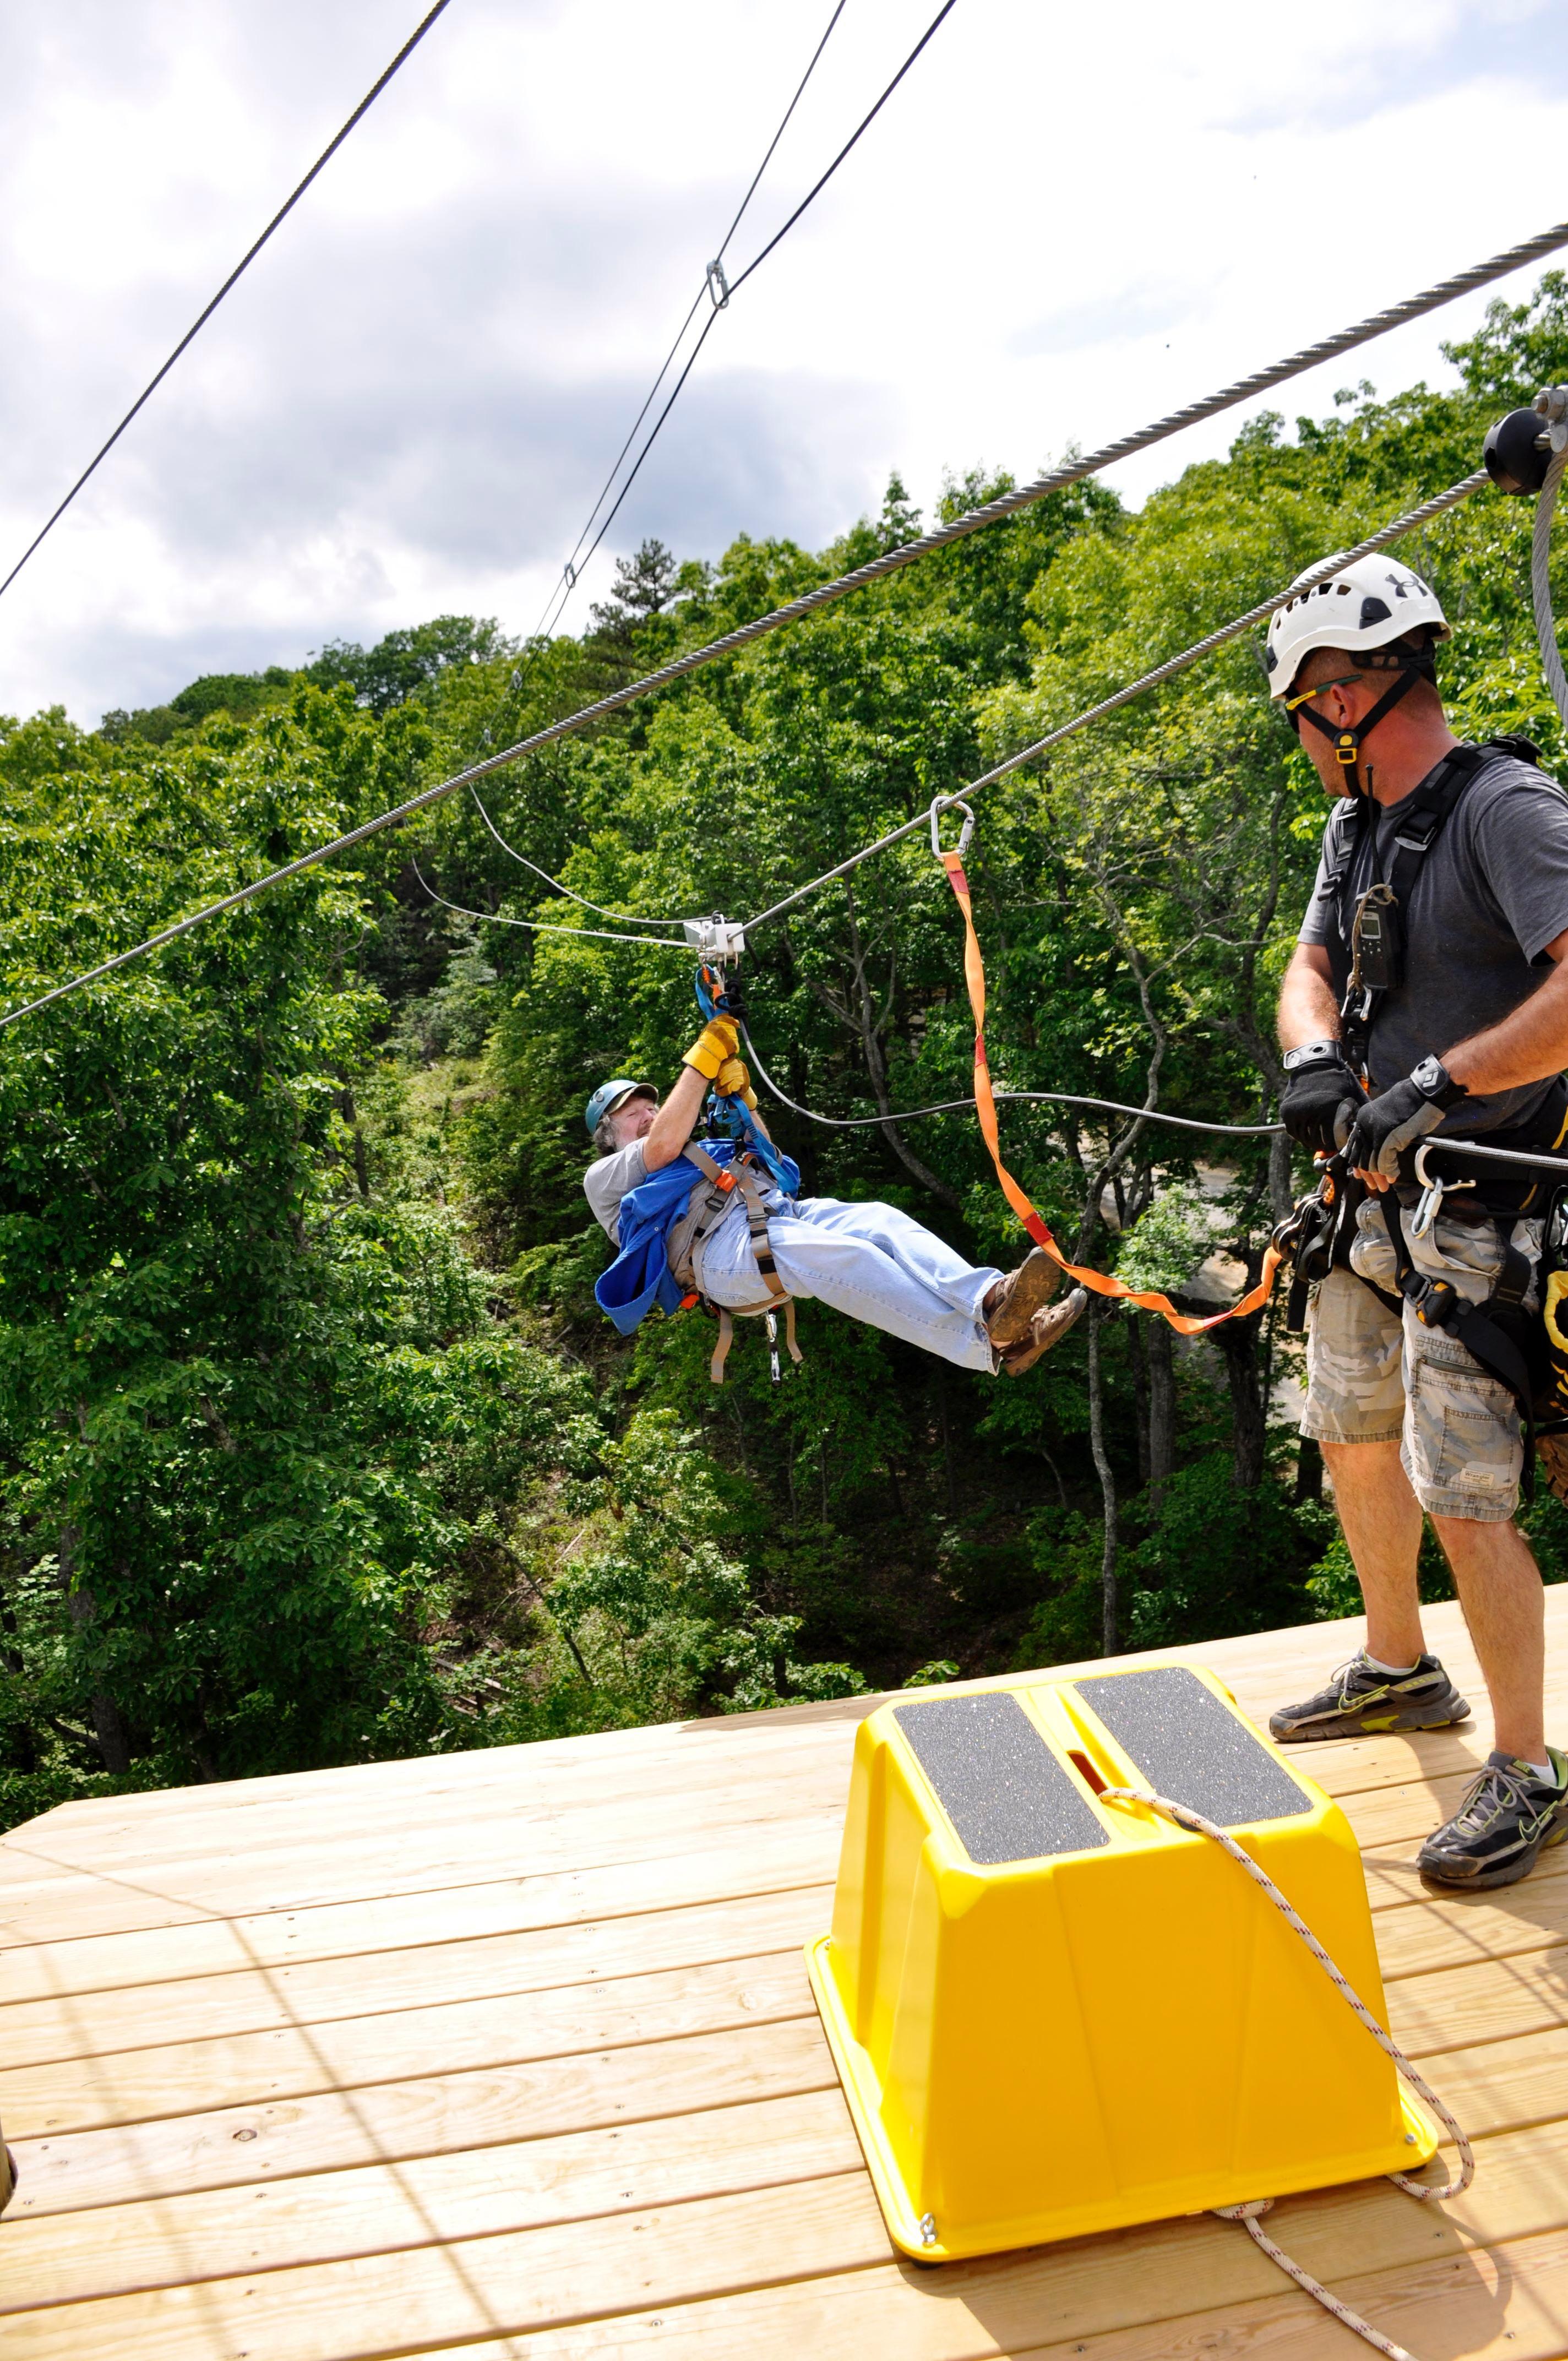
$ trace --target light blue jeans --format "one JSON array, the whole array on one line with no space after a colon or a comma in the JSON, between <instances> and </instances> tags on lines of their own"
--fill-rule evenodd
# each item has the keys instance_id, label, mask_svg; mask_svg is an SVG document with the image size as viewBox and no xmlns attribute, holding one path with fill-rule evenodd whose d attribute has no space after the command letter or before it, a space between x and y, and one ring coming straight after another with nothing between
<instances>
[{"instance_id":1,"label":"light blue jeans","mask_svg":"<svg viewBox=\"0 0 1568 2361\"><path fill-rule=\"evenodd\" d=\"M779 1278L793 1297L815 1300L966 1368L993 1372L998 1359L985 1331L980 1305L1000 1274L994 1268L972 1266L903 1211L883 1203L803 1198L794 1203L775 1194L767 1200L769 1235ZM752 1253L743 1206L738 1200L694 1256L694 1270L701 1291L719 1306L755 1305L767 1292Z\"/></svg>"}]
</instances>

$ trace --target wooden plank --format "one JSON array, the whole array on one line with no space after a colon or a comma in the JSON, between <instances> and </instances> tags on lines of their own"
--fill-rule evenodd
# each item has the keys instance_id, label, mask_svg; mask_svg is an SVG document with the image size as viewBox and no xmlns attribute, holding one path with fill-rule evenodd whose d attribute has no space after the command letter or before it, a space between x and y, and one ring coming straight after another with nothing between
<instances>
[{"instance_id":1,"label":"wooden plank","mask_svg":"<svg viewBox=\"0 0 1568 2361\"><path fill-rule=\"evenodd\" d=\"M1502 1961L1491 1960L1399 1981L1387 1989L1391 2033L1411 2057L1432 2059L1450 2049L1466 2048L1562 2026L1568 2000L1568 1949L1562 1947Z\"/></svg>"},{"instance_id":2,"label":"wooden plank","mask_svg":"<svg viewBox=\"0 0 1568 2361\"><path fill-rule=\"evenodd\" d=\"M470 1813L422 1823L416 1809L367 1828L347 1815L302 1814L289 1845L252 1851L227 1843L221 1820L206 1828L202 1851L164 1861L151 1853L132 1861L112 1846L94 1861L56 1862L37 1850L31 1877L12 1876L0 1890L0 1906L8 1921L60 1883L102 1878L121 1882L133 1893L145 1885L220 1906L241 1874L252 1883L236 1906L247 1907L293 1896L302 1877L316 1883L321 1868L350 1845L364 1872L391 1890L457 1881L450 1872L454 1860L469 1863L469 1879L510 1869L539 1871L672 1850L672 1828L684 1829L686 1841L750 1825L772 1808L780 1818L843 1811L848 1790L845 1764L818 1753L752 1776L700 1782L695 1773L671 1794L603 1791L533 1811Z\"/></svg>"},{"instance_id":3,"label":"wooden plank","mask_svg":"<svg viewBox=\"0 0 1568 2361\"><path fill-rule=\"evenodd\" d=\"M1530 1878L1510 1888L1447 1899L1430 1894L1420 1906L1402 1905L1379 1912L1376 1923L1377 1947L1385 1982L1486 1960L1503 1959L1545 1949L1568 1939L1568 1846L1543 1855Z\"/></svg>"},{"instance_id":4,"label":"wooden plank","mask_svg":"<svg viewBox=\"0 0 1568 2361\"><path fill-rule=\"evenodd\" d=\"M129 2124L217 2108L236 2092L278 2099L661 2041L815 2013L800 1951L553 1990L221 2038L5 2070L4 2123L9 2139Z\"/></svg>"},{"instance_id":5,"label":"wooden plank","mask_svg":"<svg viewBox=\"0 0 1568 2361\"><path fill-rule=\"evenodd\" d=\"M493 1999L796 1949L830 1922L833 1889L825 1885L592 1924L419 1947L0 2006L0 2058L9 2069L350 2018L360 2019L472 1999Z\"/></svg>"},{"instance_id":6,"label":"wooden plank","mask_svg":"<svg viewBox=\"0 0 1568 2361\"><path fill-rule=\"evenodd\" d=\"M668 2361L1060 2361L1069 2355L1107 2361L1180 2361L1256 2354L1269 2361L1351 2361L1364 2347L1285 2279L1238 2226L1203 2217L930 2270L903 2263L802 2278L775 2289L635 2313L422 2355L426 2361L626 2361L654 2348ZM1563 2199L1561 2163L1546 2144L1517 2156L1518 2179L1501 2205L1488 2205L1478 2177L1464 2223L1418 2206L1381 2181L1284 2201L1270 2218L1270 2233L1313 2273L1368 2310L1377 2324L1430 2361L1473 2361L1481 2355L1562 2355L1568 2311L1558 2309L1557 2343L1528 2340L1541 2306L1563 2306L1568 2284L1557 2257L1568 2243L1560 2226L1504 2240L1497 2223L1549 2214ZM1420 2318L1431 2301L1464 2300L1478 2286L1504 2298L1470 2314Z\"/></svg>"},{"instance_id":7,"label":"wooden plank","mask_svg":"<svg viewBox=\"0 0 1568 2361\"><path fill-rule=\"evenodd\" d=\"M541 1877L676 1860L716 1844L751 1841L760 1855L776 1840L817 1839L808 1882L835 1876L843 1823L842 1795L828 1809L792 1814L784 1799L771 1812L765 1790L746 1789L692 1803L690 1810L637 1827L634 1810L587 1815L568 1843L556 1832L548 1842L519 1839L499 1822L468 1831L462 1844L444 1839L422 1854L416 1844L360 1849L348 1828L297 1856L279 1857L254 1870L241 1856L184 1865L165 1880L144 1872L120 1883L111 1872L66 1873L31 1887L12 1886L0 1894L0 1939L15 1945L60 1941L209 1917L298 1910L349 1901L378 1901L393 1894L428 1895L433 1914L445 1891L508 1877Z\"/></svg>"},{"instance_id":8,"label":"wooden plank","mask_svg":"<svg viewBox=\"0 0 1568 2361\"><path fill-rule=\"evenodd\" d=\"M162 1924L199 1915L294 1909L399 1893L429 1893L515 1872L535 1875L659 1859L753 1830L768 1840L792 1824L811 1823L823 1832L832 1874L842 1816L845 1784L836 1763L801 1764L786 1777L740 1781L681 1799L628 1799L514 1826L506 1818L362 1840L356 1829L328 1821L310 1844L253 1859L226 1850L170 1865L71 1870L5 1887L0 1896L0 1934L12 1944L64 1939ZM1456 1807L1466 1777L1455 1773L1347 1796L1344 1806L1359 1841L1371 1849L1420 1838Z\"/></svg>"},{"instance_id":9,"label":"wooden plank","mask_svg":"<svg viewBox=\"0 0 1568 2361\"><path fill-rule=\"evenodd\" d=\"M1473 2140L1504 2129L1522 2128L1568 2118L1568 2025L1482 2045L1475 2048L1445 2051L1434 2063L1430 2079Z\"/></svg>"},{"instance_id":10,"label":"wooden plank","mask_svg":"<svg viewBox=\"0 0 1568 2361\"><path fill-rule=\"evenodd\" d=\"M25 1884L54 1871L113 1866L119 1874L150 1866L159 1872L241 1848L258 1864L269 1853L296 1854L322 1823L355 1831L356 1841L442 1831L459 1833L478 1817L504 1818L516 1828L559 1826L563 1815L633 1800L649 1816L662 1798L666 1809L683 1807L715 1786L810 1780L815 1787L837 1781L839 1803L847 1793L855 1725L824 1730L796 1728L734 1732L723 1747L689 1741L639 1758L632 1772L620 1755L550 1762L551 1741L467 1757L431 1757L424 1785L388 1788L363 1780L357 1789L278 1803L255 1803L240 1786L226 1809L192 1808L185 1799L202 1791L169 1790L159 1815L127 1814L84 1822L48 1816L0 1840L0 1885ZM492 1765L488 1776L454 1778L448 1764Z\"/></svg>"},{"instance_id":11,"label":"wooden plank","mask_svg":"<svg viewBox=\"0 0 1568 2361\"><path fill-rule=\"evenodd\" d=\"M275 2361L337 2361L428 2349L437 2338L522 2337L525 2361L606 2360L645 2348L657 2327L661 2350L684 2361L795 2361L803 2350L824 2361L896 2354L899 2361L960 2361L1083 2346L1121 2361L1162 2361L1165 2355L1266 2350L1321 2361L1335 2334L1235 2227L1206 2217L929 2271L894 2262L862 2175L841 2178L536 2231L320 2265L278 2267L162 2290L28 2310L6 2318L7 2361L57 2361L107 2348L121 2361L204 2361L247 2349ZM1417 2207L1380 2182L1285 2202L1272 2225L1289 2251L1398 2336L1418 2334L1409 2308L1464 2300L1478 2284L1497 2295L1507 2268L1541 2300L1568 2281L1563 2179L1541 2143L1498 2158L1452 2218ZM1435 2345L1420 2350L1450 2356L1494 2349L1446 2334ZM1503 2225L1519 2219L1548 2223L1540 2233L1508 2235ZM1508 2303L1506 2325L1529 2322Z\"/></svg>"},{"instance_id":12,"label":"wooden plank","mask_svg":"<svg viewBox=\"0 0 1568 2361\"><path fill-rule=\"evenodd\" d=\"M147 2289L576 2222L861 2171L860 2151L844 2102L837 2089L648 2123L282 2180L37 2217L22 2202L5 2217L0 2313Z\"/></svg>"},{"instance_id":13,"label":"wooden plank","mask_svg":"<svg viewBox=\"0 0 1568 2361\"><path fill-rule=\"evenodd\" d=\"M1560 2232L1451 2260L1431 2263L1341 2283L1334 2290L1379 2333L1405 2348L1472 2361L1556 2361L1563 2354L1568 2306L1568 2235ZM1321 2361L1332 2350L1343 2351L1352 2340L1312 2299L1293 2290L1276 2268L1285 2293L1232 2311L1107 2339L1057 2341L1016 2356L1018 2361L1178 2361L1219 2351L1237 2361L1266 2354L1267 2361Z\"/></svg>"},{"instance_id":14,"label":"wooden plank","mask_svg":"<svg viewBox=\"0 0 1568 2361\"><path fill-rule=\"evenodd\" d=\"M810 1823L771 1832L764 1847L751 1839L648 1862L444 1888L436 1894L393 1895L291 1912L266 1912L19 1947L0 1955L0 1993L19 2001L285 1965L422 1945L435 1936L444 1942L485 1938L550 1927L582 1928L666 1906L682 1907L821 1884L837 1872L838 1834L825 1867L825 1828Z\"/></svg>"},{"instance_id":15,"label":"wooden plank","mask_svg":"<svg viewBox=\"0 0 1568 2361\"><path fill-rule=\"evenodd\" d=\"M838 2090L836 2074L816 2019L794 2018L680 2040L407 2081L293 2100L234 2102L215 2110L100 2131L22 2138L6 2130L26 2185L16 2200L19 2213L42 2214L484 2148L488 2146L668 2119L766 2099Z\"/></svg>"},{"instance_id":16,"label":"wooden plank","mask_svg":"<svg viewBox=\"0 0 1568 2361\"><path fill-rule=\"evenodd\" d=\"M169 2361L249 2353L275 2361L356 2361L406 2345L541 2327L561 2319L597 2319L654 2303L777 2283L792 2275L807 2251L837 2272L885 2259L889 2245L867 2180L859 2174L599 2220L324 2264L299 2267L7 2314L5 2361L80 2361L86 2352L113 2353L115 2361Z\"/></svg>"},{"instance_id":17,"label":"wooden plank","mask_svg":"<svg viewBox=\"0 0 1568 2361\"><path fill-rule=\"evenodd\" d=\"M669 1972L793 1952L829 1921L832 1889L819 1886L693 1909L662 1912L576 1927L422 1947L8 2006L0 2010L0 2053L11 2076L31 2067L160 2052L152 2064L161 2082L165 2048L175 2048L200 2069L201 2044L416 2012L407 2028L412 2043L444 2039L444 2010L470 2001L546 1994L545 2015L560 2008L564 1993L628 1980L634 1990L655 1970ZM1394 2032L1404 2046L1429 2054L1559 2022L1568 1955L1560 1948L1529 1952L1508 1970L1473 1953L1454 1972L1403 1979L1390 1993ZM262 2059L269 2086L278 2068L275 2053L252 2046L214 2054L225 2060ZM1568 1921L1568 1882L1553 1886L1559 1919ZM493 2012L466 2020L477 2028L498 2020Z\"/></svg>"}]
</instances>

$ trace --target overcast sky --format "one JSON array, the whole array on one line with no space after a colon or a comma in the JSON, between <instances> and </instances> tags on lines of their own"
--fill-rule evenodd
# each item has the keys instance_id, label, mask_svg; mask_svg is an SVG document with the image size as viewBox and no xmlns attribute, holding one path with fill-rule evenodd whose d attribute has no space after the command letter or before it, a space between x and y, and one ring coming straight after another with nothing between
<instances>
[{"instance_id":1,"label":"overcast sky","mask_svg":"<svg viewBox=\"0 0 1568 2361\"><path fill-rule=\"evenodd\" d=\"M657 533L682 555L715 555L740 530L819 544L879 500L891 467L928 506L948 467L1036 471L1071 443L1092 445L1568 214L1568 12L1552 0L1316 0L1305 10L1238 0L1124 0L1091 11L1040 0L962 0L825 195L718 320L674 417L565 620L579 629L618 550ZM200 672L297 663L320 643L461 610L533 629L611 459L831 10L831 0L455 0L0 605L0 712L63 703L77 720L165 697ZM406 0L0 0L0 574L423 11ZM936 0L850 0L730 253L734 276L803 195L934 14ZM1381 390L1448 375L1438 344L1475 325L1479 297L1287 390L1286 409L1321 410L1363 373ZM1234 434L1234 417L1113 473L1133 500Z\"/></svg>"}]
</instances>

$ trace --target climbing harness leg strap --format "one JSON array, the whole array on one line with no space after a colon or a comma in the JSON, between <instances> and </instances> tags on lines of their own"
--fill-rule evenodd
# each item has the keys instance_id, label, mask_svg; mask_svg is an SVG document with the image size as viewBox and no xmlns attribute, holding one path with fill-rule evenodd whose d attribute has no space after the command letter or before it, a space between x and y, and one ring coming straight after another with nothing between
<instances>
[{"instance_id":1,"label":"climbing harness leg strap","mask_svg":"<svg viewBox=\"0 0 1568 2361\"><path fill-rule=\"evenodd\" d=\"M711 1184L699 1220L689 1239L681 1268L674 1273L679 1284L696 1285L692 1259L696 1247L718 1225L737 1192L743 1205L753 1257L768 1293L761 1302L735 1307L716 1306L719 1328L718 1340L708 1368L712 1383L721 1385L733 1337L733 1317L766 1317L773 1375L779 1375L773 1313L784 1312L786 1349L796 1366L804 1358L796 1340L794 1301L778 1275L768 1230L763 1190L747 1155L739 1156L729 1167L722 1166L697 1142L690 1141L683 1152Z\"/></svg>"}]
</instances>

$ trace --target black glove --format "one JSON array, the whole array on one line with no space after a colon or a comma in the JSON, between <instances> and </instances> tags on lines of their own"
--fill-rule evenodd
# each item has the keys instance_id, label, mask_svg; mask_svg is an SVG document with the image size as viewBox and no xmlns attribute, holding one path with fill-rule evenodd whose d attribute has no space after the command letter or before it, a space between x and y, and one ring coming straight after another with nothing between
<instances>
[{"instance_id":1,"label":"black glove","mask_svg":"<svg viewBox=\"0 0 1568 2361\"><path fill-rule=\"evenodd\" d=\"M1431 1056L1420 1062L1410 1075L1365 1103L1358 1110L1345 1143L1345 1160L1353 1170L1374 1171L1391 1180L1399 1178L1400 1156L1439 1127L1448 1109L1468 1095L1465 1087L1453 1082L1439 1060Z\"/></svg>"},{"instance_id":2,"label":"black glove","mask_svg":"<svg viewBox=\"0 0 1568 2361\"><path fill-rule=\"evenodd\" d=\"M1288 1054L1286 1079L1280 1100L1280 1117L1289 1137L1299 1146L1316 1153L1332 1154L1337 1144L1336 1125L1343 1113L1345 1126L1354 1117L1361 1095L1337 1041L1323 1041Z\"/></svg>"}]
</instances>

